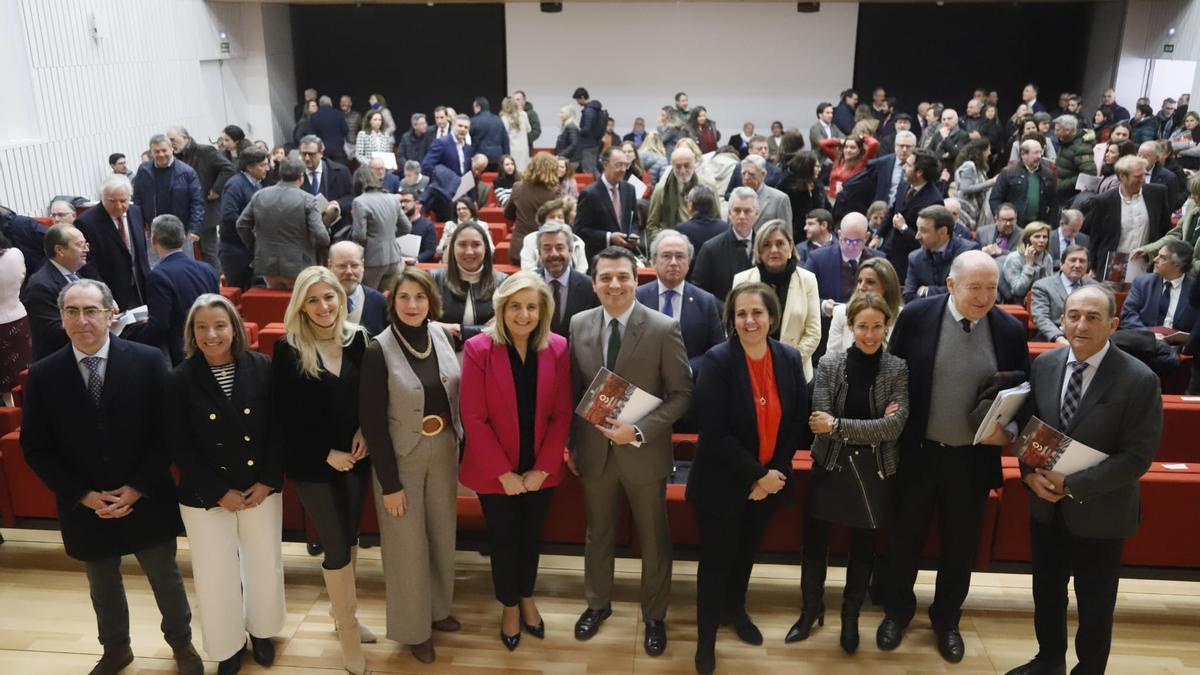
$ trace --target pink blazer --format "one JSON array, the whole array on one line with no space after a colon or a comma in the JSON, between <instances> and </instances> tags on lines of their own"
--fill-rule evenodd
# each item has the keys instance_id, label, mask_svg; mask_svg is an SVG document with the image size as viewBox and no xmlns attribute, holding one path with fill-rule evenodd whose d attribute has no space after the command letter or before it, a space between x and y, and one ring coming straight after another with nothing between
<instances>
[{"instance_id":1,"label":"pink blazer","mask_svg":"<svg viewBox=\"0 0 1200 675\"><path fill-rule=\"evenodd\" d=\"M490 336L481 333L465 342L460 393L460 412L466 438L466 445L460 471L460 482L480 494L504 494L498 476L516 469L519 463L520 443L516 393L506 345L495 344ZM573 412L569 353L566 338L551 333L547 348L537 353L538 373L535 420L535 468L549 473L542 487L552 487L561 480L564 466L563 455Z\"/></svg>"}]
</instances>

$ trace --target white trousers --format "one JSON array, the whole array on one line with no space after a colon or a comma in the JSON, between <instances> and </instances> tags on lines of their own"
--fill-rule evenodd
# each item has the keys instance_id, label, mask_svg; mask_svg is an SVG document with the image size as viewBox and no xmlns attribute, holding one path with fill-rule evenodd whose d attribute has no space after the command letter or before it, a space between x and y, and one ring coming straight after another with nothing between
<instances>
[{"instance_id":1,"label":"white trousers","mask_svg":"<svg viewBox=\"0 0 1200 675\"><path fill-rule=\"evenodd\" d=\"M282 522L282 494L276 493L266 498L259 506L233 513L221 507L206 509L184 506L180 508L190 545L194 583L199 604L204 650L211 659L226 660L245 647L247 631L254 637L270 637L283 629L286 614L281 546Z\"/></svg>"}]
</instances>

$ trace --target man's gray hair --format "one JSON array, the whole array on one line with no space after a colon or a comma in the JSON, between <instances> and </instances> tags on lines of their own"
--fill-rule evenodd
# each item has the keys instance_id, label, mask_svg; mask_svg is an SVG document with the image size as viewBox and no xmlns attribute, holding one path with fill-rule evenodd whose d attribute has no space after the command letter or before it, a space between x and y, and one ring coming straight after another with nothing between
<instances>
[{"instance_id":1,"label":"man's gray hair","mask_svg":"<svg viewBox=\"0 0 1200 675\"><path fill-rule=\"evenodd\" d=\"M163 133L158 133L151 136L148 143L148 147L152 148L157 145L164 143L170 144L168 137Z\"/></svg>"},{"instance_id":2,"label":"man's gray hair","mask_svg":"<svg viewBox=\"0 0 1200 675\"><path fill-rule=\"evenodd\" d=\"M766 160L759 155L751 154L742 159L740 165L743 171L750 165L751 165L760 173L765 176L766 172Z\"/></svg>"},{"instance_id":3,"label":"man's gray hair","mask_svg":"<svg viewBox=\"0 0 1200 675\"><path fill-rule=\"evenodd\" d=\"M668 228L661 231L655 236L650 245L650 255L652 260L656 258L658 249L662 242L670 238L678 238L683 240L687 247L688 257L689 263L693 258L695 253L694 246L690 239L685 235L677 230Z\"/></svg>"},{"instance_id":4,"label":"man's gray hair","mask_svg":"<svg viewBox=\"0 0 1200 675\"><path fill-rule=\"evenodd\" d=\"M1079 284L1072 292L1068 294L1068 299L1072 296L1079 293L1100 293L1107 301L1108 314L1107 319L1111 319L1117 316L1117 303L1115 293L1106 286L1102 284ZM1066 302L1063 303L1065 308Z\"/></svg>"},{"instance_id":5,"label":"man's gray hair","mask_svg":"<svg viewBox=\"0 0 1200 675\"><path fill-rule=\"evenodd\" d=\"M188 131L185 127L178 125L173 125L167 128L168 131L174 130L178 134L186 139L190 139L191 137Z\"/></svg>"},{"instance_id":6,"label":"man's gray hair","mask_svg":"<svg viewBox=\"0 0 1200 675\"><path fill-rule=\"evenodd\" d=\"M47 213L48 215L52 215L53 209L56 204L63 204L67 206L70 211L74 212L75 208L70 201L62 199L57 199L52 201L49 205Z\"/></svg>"},{"instance_id":7,"label":"man's gray hair","mask_svg":"<svg viewBox=\"0 0 1200 675\"><path fill-rule=\"evenodd\" d=\"M469 116L463 113L458 113L455 117L456 120L461 120L466 121L470 124L471 119Z\"/></svg>"},{"instance_id":8,"label":"man's gray hair","mask_svg":"<svg viewBox=\"0 0 1200 675\"><path fill-rule=\"evenodd\" d=\"M101 294L101 305L105 308L112 309L114 302L113 295L108 285L101 281L85 278L80 278L65 285L58 294L57 303L60 313L65 307L65 297L70 290L77 287L85 287L98 289Z\"/></svg>"},{"instance_id":9,"label":"man's gray hair","mask_svg":"<svg viewBox=\"0 0 1200 675\"><path fill-rule=\"evenodd\" d=\"M757 193L753 190L744 186L739 186L732 191L730 195L730 204L735 199L748 199L752 201L756 211L760 209L758 197Z\"/></svg>"},{"instance_id":10,"label":"man's gray hair","mask_svg":"<svg viewBox=\"0 0 1200 675\"><path fill-rule=\"evenodd\" d=\"M326 107L332 107L332 100L330 96L326 95L321 95L318 99L318 105Z\"/></svg>"},{"instance_id":11,"label":"man's gray hair","mask_svg":"<svg viewBox=\"0 0 1200 675\"><path fill-rule=\"evenodd\" d=\"M415 126L415 124L421 121L425 121L426 118L424 114L419 112L413 114L410 119L411 124Z\"/></svg>"},{"instance_id":12,"label":"man's gray hair","mask_svg":"<svg viewBox=\"0 0 1200 675\"><path fill-rule=\"evenodd\" d=\"M1065 209L1061 212L1060 219L1060 223L1082 222L1084 215L1080 210L1074 209Z\"/></svg>"},{"instance_id":13,"label":"man's gray hair","mask_svg":"<svg viewBox=\"0 0 1200 675\"><path fill-rule=\"evenodd\" d=\"M540 247L540 241L544 235L561 234L565 234L567 238L568 247L570 247L573 240L573 232L570 226L560 221L554 220L547 220L544 224L539 227L537 231L537 235L535 239Z\"/></svg>"},{"instance_id":14,"label":"man's gray hair","mask_svg":"<svg viewBox=\"0 0 1200 675\"><path fill-rule=\"evenodd\" d=\"M301 138L298 146L302 146L306 144L316 144L322 152L325 150L325 145L320 136L313 134L308 134Z\"/></svg>"},{"instance_id":15,"label":"man's gray hair","mask_svg":"<svg viewBox=\"0 0 1200 675\"><path fill-rule=\"evenodd\" d=\"M305 173L306 167L302 160L296 158L288 157L281 162L279 166L279 175L281 182L294 182L301 178Z\"/></svg>"},{"instance_id":16,"label":"man's gray hair","mask_svg":"<svg viewBox=\"0 0 1200 675\"><path fill-rule=\"evenodd\" d=\"M1078 128L1078 118L1070 114L1062 114L1054 120L1055 127L1061 127L1066 129L1075 130Z\"/></svg>"},{"instance_id":17,"label":"man's gray hair","mask_svg":"<svg viewBox=\"0 0 1200 675\"><path fill-rule=\"evenodd\" d=\"M896 132L893 142L898 141L902 139L910 140L916 143L917 139L916 135L912 132L907 130L901 130Z\"/></svg>"},{"instance_id":18,"label":"man's gray hair","mask_svg":"<svg viewBox=\"0 0 1200 675\"><path fill-rule=\"evenodd\" d=\"M412 171L421 174L421 168L420 163L415 160L407 160L402 167L405 172Z\"/></svg>"},{"instance_id":19,"label":"man's gray hair","mask_svg":"<svg viewBox=\"0 0 1200 675\"><path fill-rule=\"evenodd\" d=\"M151 239L164 249L178 250L183 248L185 239L185 229L181 220L173 214L163 214L155 217L151 224Z\"/></svg>"},{"instance_id":20,"label":"man's gray hair","mask_svg":"<svg viewBox=\"0 0 1200 675\"><path fill-rule=\"evenodd\" d=\"M131 182L127 176L119 174L111 174L101 183L100 192L102 198L117 190L123 190L130 196L132 196L133 190Z\"/></svg>"}]
</instances>

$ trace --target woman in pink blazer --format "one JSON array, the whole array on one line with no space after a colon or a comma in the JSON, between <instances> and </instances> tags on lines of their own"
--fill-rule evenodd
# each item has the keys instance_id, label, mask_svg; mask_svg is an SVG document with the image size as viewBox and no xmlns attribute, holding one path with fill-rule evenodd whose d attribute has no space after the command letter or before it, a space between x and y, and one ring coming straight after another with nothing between
<instances>
[{"instance_id":1,"label":"woman in pink blazer","mask_svg":"<svg viewBox=\"0 0 1200 675\"><path fill-rule=\"evenodd\" d=\"M565 339L549 331L555 308L550 289L538 274L524 270L505 279L492 296L497 315L494 323L465 343L460 401L466 444L460 475L461 482L478 493L487 525L495 596L503 606L500 632L503 643L511 651L519 644L522 628L537 638L544 638L544 624L533 600L543 525L554 487L562 478L564 449L572 414L569 350Z\"/></svg>"}]
</instances>

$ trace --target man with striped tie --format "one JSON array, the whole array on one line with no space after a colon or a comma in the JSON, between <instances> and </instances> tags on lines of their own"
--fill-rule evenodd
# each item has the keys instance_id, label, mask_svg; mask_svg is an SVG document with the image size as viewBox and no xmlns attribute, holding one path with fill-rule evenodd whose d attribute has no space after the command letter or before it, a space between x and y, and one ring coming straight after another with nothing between
<instances>
[{"instance_id":1,"label":"man with striped tie","mask_svg":"<svg viewBox=\"0 0 1200 675\"><path fill-rule=\"evenodd\" d=\"M1033 494L1030 507L1035 631L1040 649L1033 660L1010 671L1009 675L1062 674L1066 672L1068 581L1073 574L1078 608L1078 626L1075 643L1079 663L1072 673L1103 674L1108 658L1124 540L1136 534L1141 508L1138 482L1152 462L1162 431L1162 405L1158 377L1145 365L1108 341L1118 325L1115 296L1101 285L1087 285L1074 290L1067 298L1062 326L1070 348L1050 351L1033 362L1032 392L1016 422L1021 427L1034 415L1072 438L1107 455L1100 463L1068 475L1021 466L1024 483Z\"/></svg>"}]
</instances>

